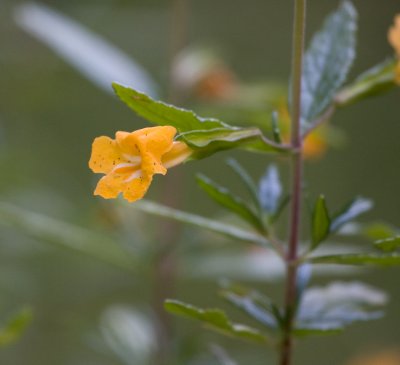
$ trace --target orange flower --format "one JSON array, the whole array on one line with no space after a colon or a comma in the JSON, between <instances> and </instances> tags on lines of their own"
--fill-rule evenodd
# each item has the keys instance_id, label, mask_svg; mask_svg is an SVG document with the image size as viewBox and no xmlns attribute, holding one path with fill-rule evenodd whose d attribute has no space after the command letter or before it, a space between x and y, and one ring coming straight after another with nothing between
<instances>
[{"instance_id":1,"label":"orange flower","mask_svg":"<svg viewBox=\"0 0 400 365\"><path fill-rule=\"evenodd\" d=\"M391 45L394 49L399 60L397 64L396 71L396 82L400 84L400 14L395 17L394 24L389 30L388 33L388 40Z\"/></svg>"},{"instance_id":2,"label":"orange flower","mask_svg":"<svg viewBox=\"0 0 400 365\"><path fill-rule=\"evenodd\" d=\"M107 174L99 180L93 195L99 195L106 199L115 198L121 193L126 200L132 202L142 198L147 191L152 181L154 174L166 174L167 168L172 167L184 161L191 155L192 151L185 143L173 140L177 130L170 126L160 126L137 130L132 133L117 131L114 139L104 136L99 137L94 140L92 147L92 152L89 164L90 169L96 173Z\"/></svg>"}]
</instances>

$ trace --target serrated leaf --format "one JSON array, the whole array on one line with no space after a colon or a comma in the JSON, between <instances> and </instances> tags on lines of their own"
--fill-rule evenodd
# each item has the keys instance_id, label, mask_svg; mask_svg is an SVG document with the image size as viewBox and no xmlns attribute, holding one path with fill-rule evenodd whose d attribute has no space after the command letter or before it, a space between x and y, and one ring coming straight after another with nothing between
<instances>
[{"instance_id":1,"label":"serrated leaf","mask_svg":"<svg viewBox=\"0 0 400 365\"><path fill-rule=\"evenodd\" d=\"M306 129L311 126L306 124L312 123L324 110L332 101L337 90L341 87L345 80L355 57L357 18L357 13L352 3L348 1L344 1L338 9L326 19L321 30L315 34L305 55L304 60L302 83L302 95L301 114L303 125Z\"/></svg>"},{"instance_id":2,"label":"serrated leaf","mask_svg":"<svg viewBox=\"0 0 400 365\"><path fill-rule=\"evenodd\" d=\"M259 232L264 232L265 230L263 223L255 212L241 199L234 195L227 189L217 184L205 176L200 174L196 178L199 186L215 201L228 210L237 215L249 223L256 228Z\"/></svg>"},{"instance_id":3,"label":"serrated leaf","mask_svg":"<svg viewBox=\"0 0 400 365\"><path fill-rule=\"evenodd\" d=\"M231 322L223 311L219 309L203 309L175 300L166 300L163 305L167 311L173 314L199 320L209 328L225 335L264 344L269 342L268 338L263 334L257 330L248 326Z\"/></svg>"},{"instance_id":4,"label":"serrated leaf","mask_svg":"<svg viewBox=\"0 0 400 365\"><path fill-rule=\"evenodd\" d=\"M260 203L259 201L258 194L258 190L253 180L246 170L244 169L242 165L238 163L235 159L231 158L227 161L228 167L229 165L232 169L239 177L246 187L252 198L255 205L256 206L258 207Z\"/></svg>"},{"instance_id":5,"label":"serrated leaf","mask_svg":"<svg viewBox=\"0 0 400 365\"><path fill-rule=\"evenodd\" d=\"M395 80L396 76L396 67L398 63L397 58L391 58L382 62L368 70L359 76L353 83L346 87L337 94L335 98L335 104L340 107L348 105L368 97L377 95L393 88L396 86Z\"/></svg>"},{"instance_id":6,"label":"serrated leaf","mask_svg":"<svg viewBox=\"0 0 400 365\"><path fill-rule=\"evenodd\" d=\"M169 125L175 127L179 132L177 139L182 140L195 150L191 158L202 158L218 151L238 147L245 149L261 152L284 152L288 149L274 142L268 140L258 128L246 128L234 127L214 118L204 118L199 116L192 111L181 108L159 101L154 100L145 94L120 84L114 83L113 88L120 99L140 116L153 123L159 125Z\"/></svg>"},{"instance_id":7,"label":"serrated leaf","mask_svg":"<svg viewBox=\"0 0 400 365\"><path fill-rule=\"evenodd\" d=\"M33 316L30 308L23 308L23 309L11 316L7 321L5 325L0 328L0 347L6 346L16 341L21 337L32 320Z\"/></svg>"},{"instance_id":8,"label":"serrated leaf","mask_svg":"<svg viewBox=\"0 0 400 365\"><path fill-rule=\"evenodd\" d=\"M400 254L383 254L363 253L358 254L329 255L323 256L312 257L309 261L315 264L328 264L351 265L364 265L387 266L396 266L400 265Z\"/></svg>"},{"instance_id":9,"label":"serrated leaf","mask_svg":"<svg viewBox=\"0 0 400 365\"><path fill-rule=\"evenodd\" d=\"M312 216L312 225L311 234L312 238L311 243L311 249L313 250L318 247L318 246L328 235L330 231L330 219L328 210L326 204L325 197L321 194L316 201Z\"/></svg>"},{"instance_id":10,"label":"serrated leaf","mask_svg":"<svg viewBox=\"0 0 400 365\"><path fill-rule=\"evenodd\" d=\"M216 233L221 234L227 237L263 246L270 246L269 242L262 236L256 233L245 230L229 224L210 219L197 215L172 208L166 206L155 202L148 201L143 199L135 204L134 207L147 213L167 218L176 220L180 222L203 228Z\"/></svg>"},{"instance_id":11,"label":"serrated leaf","mask_svg":"<svg viewBox=\"0 0 400 365\"><path fill-rule=\"evenodd\" d=\"M282 188L279 176L279 171L275 165L270 165L263 176L260 180L259 185L259 193L258 193L262 208L269 214L272 215L276 213L278 209L281 196L282 192Z\"/></svg>"},{"instance_id":12,"label":"serrated leaf","mask_svg":"<svg viewBox=\"0 0 400 365\"><path fill-rule=\"evenodd\" d=\"M371 209L373 205L372 201L368 199L360 197L357 197L350 202L346 205L337 213L332 217L331 222L330 228L331 232L334 232L344 224L349 222L353 220L363 213Z\"/></svg>"},{"instance_id":13,"label":"serrated leaf","mask_svg":"<svg viewBox=\"0 0 400 365\"><path fill-rule=\"evenodd\" d=\"M381 310L376 309L387 303L387 298L386 294L379 290L359 282L352 282L348 283L340 282L334 282L325 287L316 287L308 289L303 296L299 309L296 326L297 335L319 335L324 333L328 334L340 331L345 327L355 322L366 321L380 318L383 314Z\"/></svg>"},{"instance_id":14,"label":"serrated leaf","mask_svg":"<svg viewBox=\"0 0 400 365\"><path fill-rule=\"evenodd\" d=\"M376 247L384 251L389 252L397 250L399 247L400 249L400 236L396 236L394 237L388 238L380 240L375 241L374 243L375 247Z\"/></svg>"}]
</instances>

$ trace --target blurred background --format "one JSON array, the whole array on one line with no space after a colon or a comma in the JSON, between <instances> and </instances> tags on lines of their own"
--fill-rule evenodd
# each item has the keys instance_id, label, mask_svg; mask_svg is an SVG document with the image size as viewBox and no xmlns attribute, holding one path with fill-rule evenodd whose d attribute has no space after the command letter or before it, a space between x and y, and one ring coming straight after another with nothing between
<instances>
[{"instance_id":1,"label":"blurred background","mask_svg":"<svg viewBox=\"0 0 400 365\"><path fill-rule=\"evenodd\" d=\"M33 320L20 340L0 349L0 364L50 364L81 365L156 364L150 360L156 335L150 321L158 307L151 304L157 298L153 256L161 237L162 221L118 202L101 200L91 194L98 179L87 167L92 141L98 135L113 136L116 130L133 130L148 125L114 97L104 82L104 69L78 72L68 59L65 43L64 56L33 35L32 24L46 33L60 34L53 23L31 21L35 10L19 0L2 0L0 4L0 168L0 319L5 324L8 317L25 306L32 308ZM234 124L267 123L271 110L284 103L290 66L292 1L240 1L187 1L188 13L185 45L191 46L178 60L200 72L180 75L185 93L180 103L206 116L216 116ZM369 196L375 203L374 210L362 217L363 221L384 221L400 227L399 171L396 160L400 156L398 107L399 89L385 95L367 100L339 111L332 120L334 126L328 134L329 146L320 149L306 164L307 189L310 197L324 192L331 207L336 208L356 195ZM134 64L121 62L119 81L135 85L135 77L140 78L141 88L164 100L168 98L173 28L171 1L109 0L54 0L40 3L75 21L124 53ZM398 269L371 270L316 275L312 284L328 283L331 279L350 280L359 279L388 292L390 300L384 319L366 324L357 324L340 336L304 340L297 348L297 364L348 365L362 353L384 353L375 364L400 364L399 358L392 354L399 350L400 332ZM198 270L211 254L227 247L234 252L232 262L254 249L184 225L179 230L178 259L180 263L174 297L204 306L225 305L217 294L217 280L233 275L234 263L223 272ZM234 177L224 161L233 154L257 180L273 158L241 152L224 152L202 161L195 161L170 171L166 178L156 178L149 192L149 200L165 200L168 179L180 180L179 188L171 193L181 208L202 215L221 214L196 186L194 175L200 171L240 192ZM199 324L171 317L176 338L171 345L171 364L217 364L209 344L221 344L239 364L274 364L273 354L260 347L223 338L201 330ZM355 0L359 14L358 53L349 80L394 53L387 41L387 31L400 7L398 1ZM244 272L244 281L280 300L282 293L279 269L270 268L270 278ZM338 0L309 0L308 37L319 28L324 17L338 6ZM93 41L93 48L83 45L82 53L104 59ZM369 241L352 238L343 240L342 245L368 245ZM282 161L280 168L283 181L288 178L287 165ZM185 268L186 256L200 260ZM236 93L232 101L223 99L234 89ZM235 309L230 312L235 319L244 320ZM125 252L132 253L132 262L126 259Z\"/></svg>"}]
</instances>

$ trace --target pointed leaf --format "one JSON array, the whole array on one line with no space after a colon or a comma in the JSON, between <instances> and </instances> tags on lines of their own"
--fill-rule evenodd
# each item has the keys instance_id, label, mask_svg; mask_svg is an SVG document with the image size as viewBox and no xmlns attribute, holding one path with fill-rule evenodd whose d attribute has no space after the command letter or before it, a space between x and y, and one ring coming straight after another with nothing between
<instances>
[{"instance_id":1,"label":"pointed leaf","mask_svg":"<svg viewBox=\"0 0 400 365\"><path fill-rule=\"evenodd\" d=\"M382 254L362 253L360 254L351 254L335 255L331 255L312 257L309 261L315 264L329 264L352 265L364 265L387 266L400 266L400 254Z\"/></svg>"},{"instance_id":2,"label":"pointed leaf","mask_svg":"<svg viewBox=\"0 0 400 365\"><path fill-rule=\"evenodd\" d=\"M171 208L161 204L145 200L141 200L133 206L147 213L167 218L176 220L180 222L189 224L209 230L213 232L218 233L231 238L252 243L263 246L269 246L269 242L261 235L248 231L226 223L219 222L215 220L206 218L201 216Z\"/></svg>"},{"instance_id":3,"label":"pointed leaf","mask_svg":"<svg viewBox=\"0 0 400 365\"><path fill-rule=\"evenodd\" d=\"M324 110L331 102L337 90L344 82L355 57L356 33L357 23L356 25L357 14L355 9L350 1L344 1L339 8L339 9L327 18L322 28L313 38L310 46L305 55L304 61L302 85L302 120L304 127L308 123L312 123Z\"/></svg>"},{"instance_id":4,"label":"pointed leaf","mask_svg":"<svg viewBox=\"0 0 400 365\"><path fill-rule=\"evenodd\" d=\"M318 247L318 246L328 235L330 231L330 219L324 195L320 195L317 200L315 204L314 210L312 216L312 237L311 248L312 250Z\"/></svg>"},{"instance_id":5,"label":"pointed leaf","mask_svg":"<svg viewBox=\"0 0 400 365\"><path fill-rule=\"evenodd\" d=\"M282 192L282 188L279 176L279 171L275 165L270 165L261 179L259 183L259 198L263 209L268 213L272 215L277 212L279 206L279 202Z\"/></svg>"},{"instance_id":6,"label":"pointed leaf","mask_svg":"<svg viewBox=\"0 0 400 365\"><path fill-rule=\"evenodd\" d=\"M246 170L235 160L235 159L231 158L227 161L227 163L239 177L246 187L252 198L255 205L255 206L259 206L258 190L253 180Z\"/></svg>"},{"instance_id":7,"label":"pointed leaf","mask_svg":"<svg viewBox=\"0 0 400 365\"><path fill-rule=\"evenodd\" d=\"M6 346L16 341L21 337L32 320L33 317L31 309L27 308L23 308L8 319L6 324L0 328L0 347Z\"/></svg>"},{"instance_id":8,"label":"pointed leaf","mask_svg":"<svg viewBox=\"0 0 400 365\"><path fill-rule=\"evenodd\" d=\"M335 98L335 104L340 107L348 105L368 97L377 95L393 88L396 86L396 67L398 63L398 59L392 57L373 67L362 74L351 84L338 93Z\"/></svg>"},{"instance_id":9,"label":"pointed leaf","mask_svg":"<svg viewBox=\"0 0 400 365\"><path fill-rule=\"evenodd\" d=\"M234 213L255 227L258 231L263 232L266 230L262 222L254 211L241 199L232 194L229 190L217 184L205 176L200 174L196 177L199 185L211 198L222 206Z\"/></svg>"},{"instance_id":10,"label":"pointed leaf","mask_svg":"<svg viewBox=\"0 0 400 365\"><path fill-rule=\"evenodd\" d=\"M209 328L222 334L242 339L264 344L269 342L268 338L263 334L257 330L248 326L231 322L223 311L219 309L203 309L175 300L165 300L164 305L165 309L169 312L177 315L199 320L205 324Z\"/></svg>"},{"instance_id":11,"label":"pointed leaf","mask_svg":"<svg viewBox=\"0 0 400 365\"><path fill-rule=\"evenodd\" d=\"M169 125L174 127L178 130L179 134L176 138L183 141L195 150L191 158L202 158L218 151L238 147L245 149L263 152L287 152L288 148L267 139L258 128L242 128L231 126L215 118L204 118L197 115L192 111L176 107L163 102L154 100L145 94L114 82L113 86L116 93L123 102L140 116L153 123L159 125Z\"/></svg>"},{"instance_id":12,"label":"pointed leaf","mask_svg":"<svg viewBox=\"0 0 400 365\"><path fill-rule=\"evenodd\" d=\"M344 224L353 220L363 213L369 210L374 206L371 200L360 197L357 197L345 206L342 210L337 213L332 217L331 224L330 228L331 232L334 232Z\"/></svg>"},{"instance_id":13,"label":"pointed leaf","mask_svg":"<svg viewBox=\"0 0 400 365\"><path fill-rule=\"evenodd\" d=\"M400 236L396 236L394 237L388 238L376 241L374 244L376 247L384 251L390 252L400 248Z\"/></svg>"}]
</instances>

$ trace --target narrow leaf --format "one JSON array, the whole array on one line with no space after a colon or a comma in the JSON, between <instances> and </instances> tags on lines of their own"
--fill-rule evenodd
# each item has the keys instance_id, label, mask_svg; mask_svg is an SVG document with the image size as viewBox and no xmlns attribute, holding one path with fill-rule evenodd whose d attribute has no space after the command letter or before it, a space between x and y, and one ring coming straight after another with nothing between
<instances>
[{"instance_id":1,"label":"narrow leaf","mask_svg":"<svg viewBox=\"0 0 400 365\"><path fill-rule=\"evenodd\" d=\"M312 250L318 247L318 246L328 235L330 231L330 219L328 210L326 204L325 197L321 194L316 201L312 216L312 237L311 248Z\"/></svg>"},{"instance_id":2,"label":"narrow leaf","mask_svg":"<svg viewBox=\"0 0 400 365\"><path fill-rule=\"evenodd\" d=\"M255 206L259 206L258 190L253 180L246 170L235 160L235 159L231 158L227 161L227 163L239 177L246 187L252 198L255 205Z\"/></svg>"},{"instance_id":3,"label":"narrow leaf","mask_svg":"<svg viewBox=\"0 0 400 365\"><path fill-rule=\"evenodd\" d=\"M205 324L209 328L222 334L263 344L265 344L269 342L268 338L258 330L244 325L231 322L223 311L219 309L202 309L189 304L174 300L166 300L163 305L167 311L173 314L193 319L199 320Z\"/></svg>"},{"instance_id":4,"label":"narrow leaf","mask_svg":"<svg viewBox=\"0 0 400 365\"><path fill-rule=\"evenodd\" d=\"M275 165L270 165L261 179L259 183L259 197L261 204L262 208L268 213L272 215L277 212L279 206L279 202L282 192L282 188L279 176L279 171Z\"/></svg>"},{"instance_id":5,"label":"narrow leaf","mask_svg":"<svg viewBox=\"0 0 400 365\"><path fill-rule=\"evenodd\" d=\"M341 210L333 216L330 228L331 232L334 232L344 224L349 222L353 220L363 213L369 210L374 206L371 200L360 197L356 197Z\"/></svg>"},{"instance_id":6,"label":"narrow leaf","mask_svg":"<svg viewBox=\"0 0 400 365\"><path fill-rule=\"evenodd\" d=\"M355 57L357 18L357 14L355 9L350 1L344 1L341 5L338 10L328 17L320 31L312 39L310 46L305 55L304 61L302 85L302 121L304 126L313 122L317 116L321 114L332 101L337 90L341 87L345 80Z\"/></svg>"},{"instance_id":7,"label":"narrow leaf","mask_svg":"<svg viewBox=\"0 0 400 365\"><path fill-rule=\"evenodd\" d=\"M352 83L337 94L335 98L335 104L340 107L348 105L368 97L377 95L396 87L396 67L398 63L398 59L392 57L373 67L362 74Z\"/></svg>"},{"instance_id":8,"label":"narrow leaf","mask_svg":"<svg viewBox=\"0 0 400 365\"><path fill-rule=\"evenodd\" d=\"M220 222L190 213L171 208L161 204L145 200L141 200L133 206L147 213L167 218L176 220L180 222L203 228L216 233L221 234L227 237L264 246L269 246L269 242L262 236L258 234L244 230L232 225Z\"/></svg>"},{"instance_id":9,"label":"narrow leaf","mask_svg":"<svg viewBox=\"0 0 400 365\"><path fill-rule=\"evenodd\" d=\"M158 87L152 78L144 68L135 61L113 45L80 24L64 15L42 4L31 2L18 6L15 11L15 20L22 29L45 44L88 79L108 93L112 93L111 83L115 81L124 82L151 95L156 95Z\"/></svg>"},{"instance_id":10,"label":"narrow leaf","mask_svg":"<svg viewBox=\"0 0 400 365\"><path fill-rule=\"evenodd\" d=\"M234 195L227 189L217 184L205 176L200 174L197 177L197 181L200 187L215 201L225 208L234 213L249 223L256 228L259 232L264 232L265 230L263 223L254 211L241 199Z\"/></svg>"},{"instance_id":11,"label":"narrow leaf","mask_svg":"<svg viewBox=\"0 0 400 365\"><path fill-rule=\"evenodd\" d=\"M384 251L389 252L397 250L399 247L400 249L400 236L397 236L393 237L380 240L377 240L374 244L376 247Z\"/></svg>"},{"instance_id":12,"label":"narrow leaf","mask_svg":"<svg viewBox=\"0 0 400 365\"><path fill-rule=\"evenodd\" d=\"M400 265L400 254L382 254L363 253L359 254L330 255L322 256L312 257L309 261L315 264L329 264L352 265L364 265L387 266L396 266Z\"/></svg>"},{"instance_id":13,"label":"narrow leaf","mask_svg":"<svg viewBox=\"0 0 400 365\"><path fill-rule=\"evenodd\" d=\"M277 111L274 111L271 116L272 127L273 137L275 142L280 143L282 142L280 129L279 124L279 115Z\"/></svg>"},{"instance_id":14,"label":"narrow leaf","mask_svg":"<svg viewBox=\"0 0 400 365\"><path fill-rule=\"evenodd\" d=\"M127 255L126 251L116 245L113 239L103 235L95 233L84 228L67 223L39 213L29 211L10 204L0 202L0 223L10 226L20 231L41 241L47 242L91 257L129 271L134 270L135 266L140 265L131 255Z\"/></svg>"},{"instance_id":15,"label":"narrow leaf","mask_svg":"<svg viewBox=\"0 0 400 365\"><path fill-rule=\"evenodd\" d=\"M33 317L31 309L27 308L23 308L8 319L5 325L0 328L0 347L6 346L16 341L21 337L32 320Z\"/></svg>"}]
</instances>

